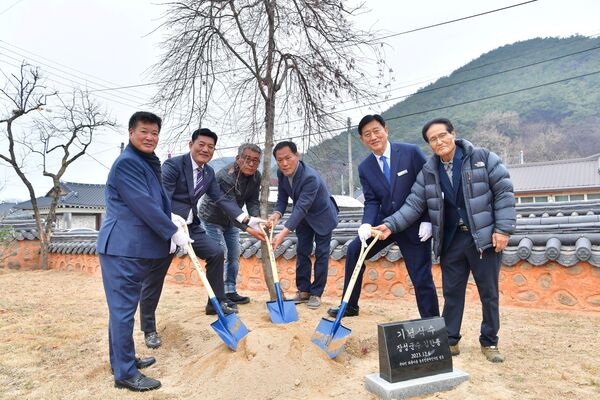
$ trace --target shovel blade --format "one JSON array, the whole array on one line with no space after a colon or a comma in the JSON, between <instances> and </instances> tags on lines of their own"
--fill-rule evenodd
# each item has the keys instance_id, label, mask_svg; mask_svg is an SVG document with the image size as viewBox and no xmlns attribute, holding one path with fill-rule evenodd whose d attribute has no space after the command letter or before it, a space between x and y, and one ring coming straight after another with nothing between
<instances>
[{"instance_id":1,"label":"shovel blade","mask_svg":"<svg viewBox=\"0 0 600 400\"><path fill-rule=\"evenodd\" d=\"M223 341L231 350L236 351L240 340L244 338L248 333L248 329L236 314L229 314L219 319L211 324L212 327Z\"/></svg>"},{"instance_id":2,"label":"shovel blade","mask_svg":"<svg viewBox=\"0 0 600 400\"><path fill-rule=\"evenodd\" d=\"M284 324L293 322L298 321L298 315L295 303L293 300L282 300L278 298L278 300L272 301L267 301L267 308L269 312L271 320L274 324Z\"/></svg>"},{"instance_id":3,"label":"shovel blade","mask_svg":"<svg viewBox=\"0 0 600 400\"><path fill-rule=\"evenodd\" d=\"M311 341L326 352L330 359L334 358L342 351L351 332L351 330L340 324L335 324L335 321L331 321L322 317L312 337Z\"/></svg>"}]
</instances>

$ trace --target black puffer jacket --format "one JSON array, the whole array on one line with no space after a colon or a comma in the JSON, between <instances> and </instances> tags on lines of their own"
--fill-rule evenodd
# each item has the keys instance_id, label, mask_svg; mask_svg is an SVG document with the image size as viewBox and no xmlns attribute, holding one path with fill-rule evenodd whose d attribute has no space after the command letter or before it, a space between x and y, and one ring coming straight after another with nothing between
<instances>
[{"instance_id":1,"label":"black puffer jacket","mask_svg":"<svg viewBox=\"0 0 600 400\"><path fill-rule=\"evenodd\" d=\"M457 139L455 144L463 149L464 154L461 173L463 193L472 236L477 248L482 251L492 246L492 234L497 231L508 235L515 231L516 224L515 201L512 184L508 171L502 163L498 155L486 149L474 147L469 141L462 139ZM394 232L404 230L420 217L427 208L432 224L433 246L434 254L439 256L443 239L444 225L444 204L439 175L439 157L433 156L426 163L419 174L403 207L392 215L384 219L384 223Z\"/></svg>"}]
</instances>

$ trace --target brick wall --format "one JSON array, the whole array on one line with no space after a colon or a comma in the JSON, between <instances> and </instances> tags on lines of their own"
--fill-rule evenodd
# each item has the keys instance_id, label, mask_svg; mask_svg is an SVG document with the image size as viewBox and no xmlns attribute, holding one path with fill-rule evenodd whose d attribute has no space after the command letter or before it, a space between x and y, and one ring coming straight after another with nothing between
<instances>
[{"instance_id":1,"label":"brick wall","mask_svg":"<svg viewBox=\"0 0 600 400\"><path fill-rule=\"evenodd\" d=\"M523 261L511 267L502 266L500 279L501 301L502 305L555 310L600 311L600 269L585 262L581 262L571 267L565 267L553 261L540 266L535 266ZM375 262L368 262L363 281L362 299L381 299L392 300L397 298L414 299L414 291L404 264L402 260L394 263L383 258ZM70 271L80 271L100 276L99 261L97 255L51 253L49 259L49 268ZM252 291L266 291L260 259L253 257L249 259L241 258L238 287L239 292ZM16 256L8 258L0 267L15 269L39 269L38 245L38 241L20 241ZM168 272L167 281L176 284L201 285L200 279L188 258L175 258ZM329 273L325 296L341 299L344 273L344 260L330 260ZM295 293L295 259L287 260L281 256L277 261L282 290L288 295ZM467 288L467 301L478 301L477 288L471 279ZM439 265L434 265L433 271L438 293L441 299L441 281Z\"/></svg>"}]
</instances>

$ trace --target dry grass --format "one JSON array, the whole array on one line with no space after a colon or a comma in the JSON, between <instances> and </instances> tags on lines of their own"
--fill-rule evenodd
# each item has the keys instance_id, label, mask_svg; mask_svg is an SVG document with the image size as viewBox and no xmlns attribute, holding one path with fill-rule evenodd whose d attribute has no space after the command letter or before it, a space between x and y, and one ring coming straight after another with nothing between
<instances>
[{"instance_id":1,"label":"dry grass","mask_svg":"<svg viewBox=\"0 0 600 400\"><path fill-rule=\"evenodd\" d=\"M166 285L158 315L159 331L165 344L157 350L146 349L136 323L135 337L139 355L155 355L158 363L145 371L163 382L163 388L153 392L137 394L113 388L108 362L106 325L107 311L100 277L55 271L8 271L0 268L0 399L123 399L127 398L164 399L375 399L364 387L364 376L378 371L377 323L416 318L414 302L361 302L361 317L344 319L343 324L353 330L345 352L335 360L330 360L309 340L316 326L328 307L340 300L326 297L321 309L314 311L298 305L300 321L286 325L272 325L265 307L266 296L262 293L250 293L254 301L241 307L240 317L251 331L235 353L227 349L209 326L217 318L204 316L205 293L202 287ZM474 304L467 307L463 329L462 354L454 359L455 366L470 374L470 379L452 391L432 394L422 399L583 399L600 398L600 369L598 335L600 314L563 313L518 309L502 309L501 349L508 360L497 366L485 360L478 347L479 306Z\"/></svg>"}]
</instances>

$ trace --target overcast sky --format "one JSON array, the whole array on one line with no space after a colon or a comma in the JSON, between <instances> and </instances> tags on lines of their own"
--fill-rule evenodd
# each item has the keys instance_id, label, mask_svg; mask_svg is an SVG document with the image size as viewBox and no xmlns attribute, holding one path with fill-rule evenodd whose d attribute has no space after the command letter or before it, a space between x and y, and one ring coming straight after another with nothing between
<instances>
[{"instance_id":1,"label":"overcast sky","mask_svg":"<svg viewBox=\"0 0 600 400\"><path fill-rule=\"evenodd\" d=\"M145 104L153 93L154 86L120 90L97 90L143 84L152 82L147 69L159 59L160 51L155 45L160 36L150 33L158 25L162 7L153 2L141 0L0 0L0 70L5 73L13 72L23 60L41 68L49 84L67 92L76 86L89 88L121 126L118 132L106 132L96 139L91 151L68 170L63 180L87 183L104 183L112 161L118 155L120 142L127 142L126 122L131 114L140 109L152 110ZM503 45L537 37L565 37L577 34L592 36L600 35L600 0L539 0L504 10L405 34L401 33L526 2L522 0L457 0L453 1L435 0L404 1L392 0L364 0L366 8L372 11L361 17L360 23L394 35L388 38L387 60L394 70L393 98L407 95L489 51ZM19 179L8 168L0 167L0 200L28 199L27 191ZM43 195L52 186L49 178L32 178L39 173L36 165L31 165L27 170L35 184L37 196ZM355 110L349 115L356 123L364 114L386 110L391 104ZM227 147L237 142L230 132L221 132L220 146ZM231 150L222 150L214 156L231 155ZM167 149L160 148L158 157L166 158ZM0 145L5 153L6 141L0 139Z\"/></svg>"}]
</instances>

